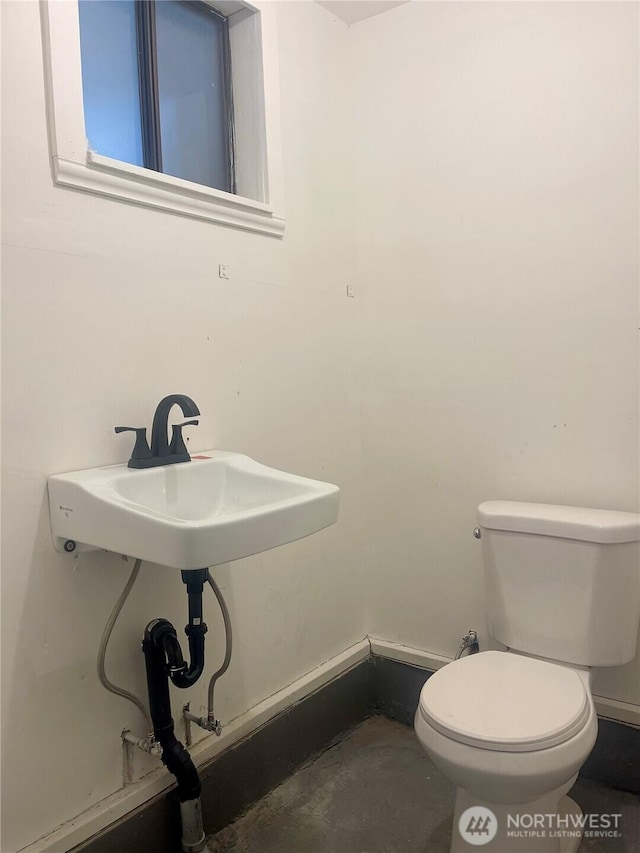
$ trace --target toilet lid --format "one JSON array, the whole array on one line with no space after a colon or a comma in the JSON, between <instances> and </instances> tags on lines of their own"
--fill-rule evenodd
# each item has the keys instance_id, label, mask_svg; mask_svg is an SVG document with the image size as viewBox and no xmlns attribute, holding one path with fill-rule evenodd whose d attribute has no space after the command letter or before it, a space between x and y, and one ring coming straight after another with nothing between
<instances>
[{"instance_id":1,"label":"toilet lid","mask_svg":"<svg viewBox=\"0 0 640 853\"><path fill-rule=\"evenodd\" d=\"M419 704L420 713L428 724L451 739L485 749L520 752L539 750L565 742L583 727L589 715L590 705L585 686L577 673L566 667L504 652L488 651L465 657L442 668L428 679L421 692Z\"/></svg>"}]
</instances>

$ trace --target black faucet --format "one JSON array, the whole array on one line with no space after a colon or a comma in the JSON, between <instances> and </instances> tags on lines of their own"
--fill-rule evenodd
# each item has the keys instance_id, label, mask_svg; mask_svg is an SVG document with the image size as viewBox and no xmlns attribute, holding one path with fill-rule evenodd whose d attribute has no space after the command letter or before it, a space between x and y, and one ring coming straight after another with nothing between
<instances>
[{"instance_id":1,"label":"black faucet","mask_svg":"<svg viewBox=\"0 0 640 853\"><path fill-rule=\"evenodd\" d=\"M133 452L128 464L129 468L147 468L190 461L190 456L185 445L182 434L182 428L186 425L198 425L198 420L189 420L181 424L172 425L172 438L169 443L167 431L169 413L174 405L180 406L185 417L192 418L199 415L200 411L194 401L186 395L178 394L173 394L162 399L155 410L152 427L151 447L149 447L146 436L146 427L115 427L115 432L132 431L136 432L136 440Z\"/></svg>"}]
</instances>

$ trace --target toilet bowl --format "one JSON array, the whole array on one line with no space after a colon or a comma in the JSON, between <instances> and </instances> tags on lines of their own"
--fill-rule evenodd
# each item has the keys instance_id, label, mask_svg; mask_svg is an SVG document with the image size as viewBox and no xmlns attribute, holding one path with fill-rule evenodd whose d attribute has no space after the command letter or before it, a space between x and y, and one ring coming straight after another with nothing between
<instances>
[{"instance_id":1,"label":"toilet bowl","mask_svg":"<svg viewBox=\"0 0 640 853\"><path fill-rule=\"evenodd\" d=\"M512 853L529 850L539 853L577 850L581 837L555 833L553 824L539 825L537 833L517 836L515 828L524 815L528 829L535 824L535 815L580 813L579 807L565 796L594 745L597 732L597 719L589 687L590 672L505 652L487 651L453 662L431 676L422 689L415 719L415 731L420 742L435 764L458 788L453 826L451 852L469 850L470 846L463 834L466 825L458 826L461 816L470 808L482 807L489 810L498 824L496 836L484 845L484 849Z\"/></svg>"},{"instance_id":2,"label":"toilet bowl","mask_svg":"<svg viewBox=\"0 0 640 853\"><path fill-rule=\"evenodd\" d=\"M480 525L473 534L482 541L487 616L491 635L509 650L480 652L449 663L431 676L422 689L415 717L416 736L435 764L457 787L450 852L459 853L480 845L486 853L576 853L581 840L579 807L566 796L596 741L597 719L591 694L591 667L623 665L634 657L640 612L640 514L540 504L492 501L481 504L478 511Z\"/></svg>"},{"instance_id":3,"label":"toilet bowl","mask_svg":"<svg viewBox=\"0 0 640 853\"><path fill-rule=\"evenodd\" d=\"M594 745L597 732L597 719L588 685L573 669L504 652L487 651L455 661L434 674L423 687L415 719L416 735L436 765L458 786L470 792L480 800L506 804L527 803L538 799L575 777Z\"/></svg>"}]
</instances>

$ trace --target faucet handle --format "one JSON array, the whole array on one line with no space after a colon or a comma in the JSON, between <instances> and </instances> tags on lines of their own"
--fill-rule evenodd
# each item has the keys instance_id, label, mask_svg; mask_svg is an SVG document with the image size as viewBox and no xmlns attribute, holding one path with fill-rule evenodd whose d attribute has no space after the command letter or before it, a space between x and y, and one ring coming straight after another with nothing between
<instances>
[{"instance_id":1,"label":"faucet handle","mask_svg":"<svg viewBox=\"0 0 640 853\"><path fill-rule=\"evenodd\" d=\"M129 463L128 467L138 467L132 464L132 461L151 458L152 454L147 441L145 427L136 428L136 427L121 426L113 428L116 434L127 431L132 431L136 433L136 439L133 451Z\"/></svg>"},{"instance_id":2,"label":"faucet handle","mask_svg":"<svg viewBox=\"0 0 640 853\"><path fill-rule=\"evenodd\" d=\"M169 447L169 451L171 455L186 456L190 459L182 434L182 427L189 425L198 425L199 421L195 419L193 420L189 420L183 423L172 425L172 438Z\"/></svg>"}]
</instances>

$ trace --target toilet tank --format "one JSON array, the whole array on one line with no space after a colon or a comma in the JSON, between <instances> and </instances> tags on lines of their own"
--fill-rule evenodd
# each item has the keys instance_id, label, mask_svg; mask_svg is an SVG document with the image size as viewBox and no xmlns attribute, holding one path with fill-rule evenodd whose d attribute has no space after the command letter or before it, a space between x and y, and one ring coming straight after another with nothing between
<instances>
[{"instance_id":1,"label":"toilet tank","mask_svg":"<svg viewBox=\"0 0 640 853\"><path fill-rule=\"evenodd\" d=\"M508 647L540 657L585 666L614 666L626 663L634 658L640 621L640 515L633 513L519 502L489 501L479 505L478 513L485 577L486 605L490 632L495 639Z\"/></svg>"}]
</instances>

